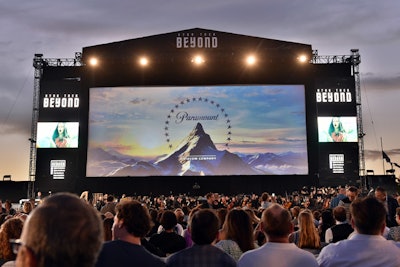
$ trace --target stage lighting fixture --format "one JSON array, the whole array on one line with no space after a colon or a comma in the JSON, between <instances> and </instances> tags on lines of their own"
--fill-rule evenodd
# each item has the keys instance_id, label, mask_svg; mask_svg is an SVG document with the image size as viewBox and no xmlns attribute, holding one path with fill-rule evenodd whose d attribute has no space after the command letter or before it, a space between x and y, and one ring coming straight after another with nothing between
<instances>
[{"instance_id":1,"label":"stage lighting fixture","mask_svg":"<svg viewBox=\"0 0 400 267\"><path fill-rule=\"evenodd\" d=\"M141 57L139 60L139 64L142 66L147 66L149 64L149 60L145 57Z\"/></svg>"},{"instance_id":2,"label":"stage lighting fixture","mask_svg":"<svg viewBox=\"0 0 400 267\"><path fill-rule=\"evenodd\" d=\"M255 56L251 55L247 57L246 60L246 64L250 66L254 65L256 63L256 59Z\"/></svg>"},{"instance_id":3,"label":"stage lighting fixture","mask_svg":"<svg viewBox=\"0 0 400 267\"><path fill-rule=\"evenodd\" d=\"M297 58L300 63L306 63L308 59L309 58L305 55L301 55Z\"/></svg>"},{"instance_id":4,"label":"stage lighting fixture","mask_svg":"<svg viewBox=\"0 0 400 267\"><path fill-rule=\"evenodd\" d=\"M197 65L200 65L204 63L205 62L204 58L200 55L196 55L198 56L193 57L191 61L193 63Z\"/></svg>"},{"instance_id":5,"label":"stage lighting fixture","mask_svg":"<svg viewBox=\"0 0 400 267\"><path fill-rule=\"evenodd\" d=\"M94 58L90 58L89 63L91 66L94 66L98 65L98 59L93 57Z\"/></svg>"}]
</instances>

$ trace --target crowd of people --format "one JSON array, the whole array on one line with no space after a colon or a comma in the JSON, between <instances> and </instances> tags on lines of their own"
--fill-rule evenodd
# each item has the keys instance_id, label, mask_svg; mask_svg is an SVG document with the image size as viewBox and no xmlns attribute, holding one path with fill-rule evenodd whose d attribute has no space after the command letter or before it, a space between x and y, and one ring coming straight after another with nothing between
<instances>
[{"instance_id":1,"label":"crowd of people","mask_svg":"<svg viewBox=\"0 0 400 267\"><path fill-rule=\"evenodd\" d=\"M378 187L367 192L353 186L344 186L335 188L302 188L298 191L282 195L265 192L261 194L242 194L231 196L210 193L200 197L184 195L156 196L114 196L106 193L89 201L87 193L80 196L69 193L56 193L45 198L38 204L34 201L23 203L20 209L13 209L10 201L0 202L0 266L94 266L98 267L107 266L229 266L251 267L265 266L400 266L400 197L396 194L388 194L384 188Z\"/></svg>"}]
</instances>

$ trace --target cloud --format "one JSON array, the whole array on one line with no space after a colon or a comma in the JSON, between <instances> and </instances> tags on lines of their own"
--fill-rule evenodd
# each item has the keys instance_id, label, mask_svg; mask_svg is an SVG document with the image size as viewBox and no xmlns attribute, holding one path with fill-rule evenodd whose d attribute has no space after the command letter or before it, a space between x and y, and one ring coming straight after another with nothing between
<instances>
[{"instance_id":1,"label":"cloud","mask_svg":"<svg viewBox=\"0 0 400 267\"><path fill-rule=\"evenodd\" d=\"M382 92L382 90L394 90L398 91L400 88L400 73L396 76L386 77L382 76L378 76L374 74L370 73L366 73L368 74L362 75L361 81L363 86L364 86L369 90Z\"/></svg>"}]
</instances>

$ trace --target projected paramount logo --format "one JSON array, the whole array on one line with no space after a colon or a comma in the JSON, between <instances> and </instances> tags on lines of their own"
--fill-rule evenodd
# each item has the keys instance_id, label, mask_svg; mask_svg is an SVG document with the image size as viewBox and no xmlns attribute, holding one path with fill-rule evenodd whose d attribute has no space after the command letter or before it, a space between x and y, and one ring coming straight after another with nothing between
<instances>
[{"instance_id":1,"label":"projected paramount logo","mask_svg":"<svg viewBox=\"0 0 400 267\"><path fill-rule=\"evenodd\" d=\"M178 33L177 37L176 38L176 48L217 48L218 46L218 39L215 33L210 33L204 32L206 33L201 33L197 34L193 33Z\"/></svg>"},{"instance_id":2,"label":"projected paramount logo","mask_svg":"<svg viewBox=\"0 0 400 267\"><path fill-rule=\"evenodd\" d=\"M222 128L226 135L225 143L225 147L228 148L231 138L232 133L231 130L231 123L229 116L224 107L219 103L206 97L188 97L177 102L167 115L167 119L164 126L164 135L167 137L166 140L170 149L174 147L171 134L174 127L180 128L184 123L192 126L194 122L205 123L210 127L210 123L220 131Z\"/></svg>"}]
</instances>

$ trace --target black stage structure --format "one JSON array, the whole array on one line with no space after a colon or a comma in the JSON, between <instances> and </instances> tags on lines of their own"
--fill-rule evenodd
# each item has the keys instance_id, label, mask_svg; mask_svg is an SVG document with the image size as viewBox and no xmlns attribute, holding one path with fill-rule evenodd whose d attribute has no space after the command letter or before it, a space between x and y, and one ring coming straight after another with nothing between
<instances>
[{"instance_id":1,"label":"black stage structure","mask_svg":"<svg viewBox=\"0 0 400 267\"><path fill-rule=\"evenodd\" d=\"M351 55L321 56L310 45L197 28L87 47L72 58L48 59L37 53L34 58L35 77L32 124L29 194L33 196L37 191L46 192L69 191L79 193L83 191L122 194L202 194L212 191L228 194L272 192L281 193L294 191L304 186L334 186L348 184L366 186L359 78L360 55L357 49L351 50ZM145 146L160 139L171 152L162 152L153 160L147 159L136 150L130 154L123 152L138 146ZM207 134L211 127L217 132L224 127L226 140L214 142L218 135L209 135L215 144L207 144L207 149L187 148L200 144L199 133ZM186 112L185 123L190 120L192 129L187 136L178 136L181 125L177 126L178 111ZM345 123L346 138L337 132L330 134L327 123L341 118ZM63 138L55 140L55 127L60 124L71 129L67 148ZM261 112L252 114L253 104L241 105L249 97L245 92L261 94L259 98L253 98L254 106L259 105ZM250 148L249 143L257 143L259 150L245 155L236 151L240 146ZM245 128L245 124L257 116L257 125L268 120L264 129ZM292 142L293 146L277 151L268 150L269 145L283 141L286 146ZM291 127L300 127L302 135L286 137ZM141 104L141 109L122 109L128 101L132 107ZM132 131L131 137L117 135L128 128ZM190 140L185 145L173 140L177 138ZM277 131L281 131L281 140L271 138ZM200 113L189 119L188 111ZM298 123L286 113L300 119L303 123ZM282 115L271 119L274 110ZM301 92L283 94L293 89ZM229 103L221 97L228 94ZM150 110L143 114L145 104ZM300 146L304 149L292 152ZM299 110L290 109L299 105ZM293 97L299 95L298 101Z\"/></svg>"}]
</instances>

